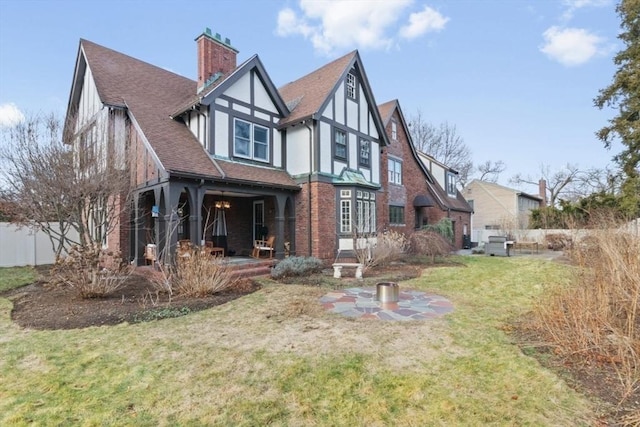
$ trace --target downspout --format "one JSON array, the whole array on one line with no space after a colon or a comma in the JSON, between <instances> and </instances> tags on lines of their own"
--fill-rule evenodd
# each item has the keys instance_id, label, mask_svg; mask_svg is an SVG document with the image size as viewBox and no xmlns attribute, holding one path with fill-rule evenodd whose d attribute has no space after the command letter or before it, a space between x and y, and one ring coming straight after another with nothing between
<instances>
[{"instance_id":1,"label":"downspout","mask_svg":"<svg viewBox=\"0 0 640 427\"><path fill-rule=\"evenodd\" d=\"M312 221L311 214L312 210L311 189L311 176L313 169L313 130L311 126L309 126L308 122L304 121L303 123L309 131L309 165L310 167L308 177L308 193L309 191L308 200L308 249L309 253L308 256L312 257ZM312 123L312 118L308 120Z\"/></svg>"}]
</instances>

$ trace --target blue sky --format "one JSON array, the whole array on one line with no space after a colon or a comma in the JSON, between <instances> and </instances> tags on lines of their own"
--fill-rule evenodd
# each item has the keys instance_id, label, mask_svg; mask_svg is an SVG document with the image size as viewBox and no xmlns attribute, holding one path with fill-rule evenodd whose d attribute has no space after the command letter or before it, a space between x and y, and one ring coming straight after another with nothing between
<instances>
[{"instance_id":1,"label":"blue sky","mask_svg":"<svg viewBox=\"0 0 640 427\"><path fill-rule=\"evenodd\" d=\"M508 165L499 182L505 184L516 172L538 178L541 163L557 169L570 162L583 168L604 167L620 149L605 150L594 134L614 113L593 108L593 97L610 83L615 72L612 56L623 47L616 37L620 29L614 0L392 0L388 1L344 0L281 0L150 1L0 0L0 126L9 126L23 114L65 112L80 37L191 78L196 79L196 37L207 27L227 38L239 51L238 62L258 53L276 86L281 86L354 49L359 49L377 104L398 98L407 118L420 110L424 118L435 125L449 121L472 151L474 163L502 160Z\"/></svg>"}]
</instances>

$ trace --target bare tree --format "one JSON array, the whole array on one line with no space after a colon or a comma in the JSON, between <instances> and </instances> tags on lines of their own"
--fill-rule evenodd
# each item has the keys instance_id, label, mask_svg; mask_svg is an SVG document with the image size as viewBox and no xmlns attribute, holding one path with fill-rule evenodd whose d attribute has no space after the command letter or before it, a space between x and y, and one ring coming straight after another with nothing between
<instances>
[{"instance_id":1,"label":"bare tree","mask_svg":"<svg viewBox=\"0 0 640 427\"><path fill-rule=\"evenodd\" d=\"M464 188L472 172L473 164L471 158L471 151L464 142L464 140L457 132L456 126L445 122L437 126L425 121L419 109L417 114L410 118L408 126L410 131L414 146L420 151L426 153L445 165L459 172L458 181Z\"/></svg>"},{"instance_id":2,"label":"bare tree","mask_svg":"<svg viewBox=\"0 0 640 427\"><path fill-rule=\"evenodd\" d=\"M477 166L477 172L479 175L478 179L481 181L493 182L494 183L498 181L500 174L506 170L506 166L502 160L494 161L488 160L483 163Z\"/></svg>"},{"instance_id":3,"label":"bare tree","mask_svg":"<svg viewBox=\"0 0 640 427\"><path fill-rule=\"evenodd\" d=\"M529 175L525 177L521 174L517 174L510 179L511 183L518 185L526 184L538 186L541 178L546 181L547 202L551 206L555 206L561 197L566 200L574 200L579 197L579 193L576 189L576 183L579 177L582 173L577 165L566 164L561 170L552 171L549 165L540 164L540 174L539 178L534 178Z\"/></svg>"},{"instance_id":4,"label":"bare tree","mask_svg":"<svg viewBox=\"0 0 640 427\"><path fill-rule=\"evenodd\" d=\"M0 173L4 180L0 193L0 198L13 206L13 222L42 230L48 236L57 258L75 244L83 248L93 247L101 249L106 242L106 236L118 222L128 206L130 191L130 178L126 161L112 149L113 136L108 133L108 120L98 120L83 128L83 132L76 134L73 130L76 126L67 126L74 133L67 138L62 137L62 121L53 115L45 116L33 115L15 127L4 130L1 136L0 159L2 166ZM66 144L65 139L72 143Z\"/></svg>"}]
</instances>

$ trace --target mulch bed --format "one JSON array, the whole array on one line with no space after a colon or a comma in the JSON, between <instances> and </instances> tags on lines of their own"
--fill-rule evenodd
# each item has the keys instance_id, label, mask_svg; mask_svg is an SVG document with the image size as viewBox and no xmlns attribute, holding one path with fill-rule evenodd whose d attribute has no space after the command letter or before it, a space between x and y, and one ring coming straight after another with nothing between
<instances>
[{"instance_id":1,"label":"mulch bed","mask_svg":"<svg viewBox=\"0 0 640 427\"><path fill-rule=\"evenodd\" d=\"M167 317L172 317L220 305L260 289L260 285L248 279L243 279L230 289L202 298L191 298L180 296L171 297L166 293L157 292L150 281L142 274L132 274L121 288L108 297L83 299L78 295L77 291L69 287L54 287L43 281L38 282L6 292L1 296L13 301L12 319L20 326L33 329L73 329L94 326L113 325L125 322L133 323Z\"/></svg>"}]
</instances>

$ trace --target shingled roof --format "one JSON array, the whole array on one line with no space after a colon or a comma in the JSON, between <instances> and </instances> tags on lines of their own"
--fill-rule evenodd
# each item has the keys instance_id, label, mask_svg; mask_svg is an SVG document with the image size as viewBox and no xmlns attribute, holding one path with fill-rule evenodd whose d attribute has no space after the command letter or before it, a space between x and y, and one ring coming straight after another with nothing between
<instances>
[{"instance_id":1,"label":"shingled roof","mask_svg":"<svg viewBox=\"0 0 640 427\"><path fill-rule=\"evenodd\" d=\"M101 102L106 105L128 109L133 121L137 124L164 168L169 173L201 176L213 178L223 178L239 182L267 184L290 187L296 187L295 181L283 170L215 160L209 155L197 139L183 123L172 119L171 114L175 113L180 107L191 103L196 96L197 82L129 56L86 40L80 39L80 49L93 76ZM74 92L72 91L70 107L74 101ZM76 80L82 76L75 75Z\"/></svg>"},{"instance_id":2,"label":"shingled roof","mask_svg":"<svg viewBox=\"0 0 640 427\"><path fill-rule=\"evenodd\" d=\"M167 172L179 172L210 176L221 176L202 146L191 133L184 124L171 119L170 115L178 105L184 102L196 92L196 82L163 69L86 40L80 40L80 48L92 73L101 102L107 105L127 108Z\"/></svg>"},{"instance_id":3,"label":"shingled roof","mask_svg":"<svg viewBox=\"0 0 640 427\"><path fill-rule=\"evenodd\" d=\"M281 126L299 122L311 117L320 111L323 104L335 88L341 78L351 67L357 55L357 51L353 51L337 59L306 75L295 81L289 83L278 89L283 99L292 113L280 121Z\"/></svg>"},{"instance_id":4,"label":"shingled roof","mask_svg":"<svg viewBox=\"0 0 640 427\"><path fill-rule=\"evenodd\" d=\"M410 149L415 160L425 175L427 185L438 204L444 209L450 209L458 211L471 212L471 208L460 192L458 190L455 198L450 197L434 178L419 157L418 152L413 144L406 121L397 99L379 105L378 109L385 128L393 116L393 112L397 109L402 123L401 124L405 129L407 136ZM428 157L431 157L423 153L421 154Z\"/></svg>"}]
</instances>

